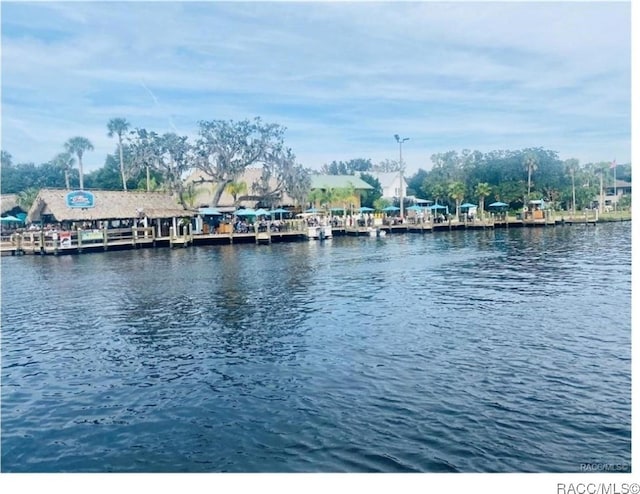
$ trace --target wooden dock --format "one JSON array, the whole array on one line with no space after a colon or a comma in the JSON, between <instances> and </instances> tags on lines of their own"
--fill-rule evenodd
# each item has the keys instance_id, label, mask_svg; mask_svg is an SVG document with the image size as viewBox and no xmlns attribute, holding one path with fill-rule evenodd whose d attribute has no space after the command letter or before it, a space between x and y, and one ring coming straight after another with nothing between
<instances>
[{"instance_id":1,"label":"wooden dock","mask_svg":"<svg viewBox=\"0 0 640 494\"><path fill-rule=\"evenodd\" d=\"M2 255L60 255L155 247L183 248L194 245L217 245L243 243L266 244L308 240L306 223L300 221L291 221L281 230L276 231L257 229L242 233L230 231L211 233L193 233L189 227L176 232L171 228L168 235L159 236L153 228L139 228L63 231L27 231L0 238L0 251ZM582 225L595 226L598 222L597 218L584 215L554 217L550 214L547 218L526 220L510 217L479 219L467 222L451 221L440 223L425 222L394 224L378 224L371 226L339 226L331 228L333 236L371 236L371 229L379 229L390 235L401 233L417 233L422 234L456 230L480 230L496 228L514 228Z\"/></svg>"}]
</instances>

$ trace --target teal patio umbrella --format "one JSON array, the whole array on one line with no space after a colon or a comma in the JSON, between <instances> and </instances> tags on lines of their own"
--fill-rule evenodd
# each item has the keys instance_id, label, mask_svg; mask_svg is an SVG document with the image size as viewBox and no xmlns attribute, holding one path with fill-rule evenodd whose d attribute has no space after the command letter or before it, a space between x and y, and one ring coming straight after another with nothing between
<instances>
[{"instance_id":1,"label":"teal patio umbrella","mask_svg":"<svg viewBox=\"0 0 640 494\"><path fill-rule=\"evenodd\" d=\"M14 216L9 215L5 217L1 217L0 220L3 223L8 223L6 224L13 223L22 223L24 222L20 219Z\"/></svg>"},{"instance_id":2,"label":"teal patio umbrella","mask_svg":"<svg viewBox=\"0 0 640 494\"><path fill-rule=\"evenodd\" d=\"M240 209L236 210L234 214L237 216L256 216L256 212L254 209L250 208L246 208L244 209Z\"/></svg>"},{"instance_id":3,"label":"teal patio umbrella","mask_svg":"<svg viewBox=\"0 0 640 494\"><path fill-rule=\"evenodd\" d=\"M283 217L281 216L284 214L289 213L289 211L285 209L281 208L277 208L277 209L270 210L268 213L273 216L273 215L278 214L280 215L280 219L282 222Z\"/></svg>"}]
</instances>

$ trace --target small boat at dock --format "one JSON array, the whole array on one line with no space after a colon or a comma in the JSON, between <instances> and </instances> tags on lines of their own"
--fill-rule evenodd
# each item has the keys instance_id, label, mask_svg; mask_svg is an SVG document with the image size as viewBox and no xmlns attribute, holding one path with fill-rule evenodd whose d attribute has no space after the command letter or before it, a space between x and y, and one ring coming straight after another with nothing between
<instances>
[{"instance_id":1,"label":"small boat at dock","mask_svg":"<svg viewBox=\"0 0 640 494\"><path fill-rule=\"evenodd\" d=\"M369 236L378 238L385 237L387 233L386 231L379 228L374 228L370 227L368 230Z\"/></svg>"}]
</instances>

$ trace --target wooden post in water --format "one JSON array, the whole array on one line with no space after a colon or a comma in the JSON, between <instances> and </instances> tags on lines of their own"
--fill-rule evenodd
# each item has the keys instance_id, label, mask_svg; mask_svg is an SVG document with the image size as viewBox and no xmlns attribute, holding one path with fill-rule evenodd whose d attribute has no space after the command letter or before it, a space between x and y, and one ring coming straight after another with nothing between
<instances>
[{"instance_id":1,"label":"wooden post in water","mask_svg":"<svg viewBox=\"0 0 640 494\"><path fill-rule=\"evenodd\" d=\"M103 227L103 248L106 252L108 249L108 235L107 228L105 227Z\"/></svg>"}]
</instances>

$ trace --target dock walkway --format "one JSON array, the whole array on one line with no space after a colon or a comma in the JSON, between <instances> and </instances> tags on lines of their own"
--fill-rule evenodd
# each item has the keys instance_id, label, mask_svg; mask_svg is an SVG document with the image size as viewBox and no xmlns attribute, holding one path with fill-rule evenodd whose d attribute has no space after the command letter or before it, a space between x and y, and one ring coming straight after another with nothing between
<instances>
[{"instance_id":1,"label":"dock walkway","mask_svg":"<svg viewBox=\"0 0 640 494\"><path fill-rule=\"evenodd\" d=\"M217 245L243 243L268 244L276 242L286 242L308 240L307 227L302 221L291 221L280 231L256 230L243 233L234 232L216 233L193 233L190 227L176 232L171 228L168 235L159 236L153 228L136 228L69 231L65 232L29 231L0 238L0 251L2 255L58 255L156 247L183 247L203 245ZM387 234L410 233L429 234L441 231L490 229L497 228L544 227L548 226L581 224L589 226L598 224L598 219L584 215L580 216L555 217L551 216L543 219L525 220L511 217L480 219L464 222L454 220L442 223L420 222L410 222L399 224L380 224L368 227L360 226L337 226L332 228L333 236L369 236L372 229L384 230Z\"/></svg>"}]
</instances>

